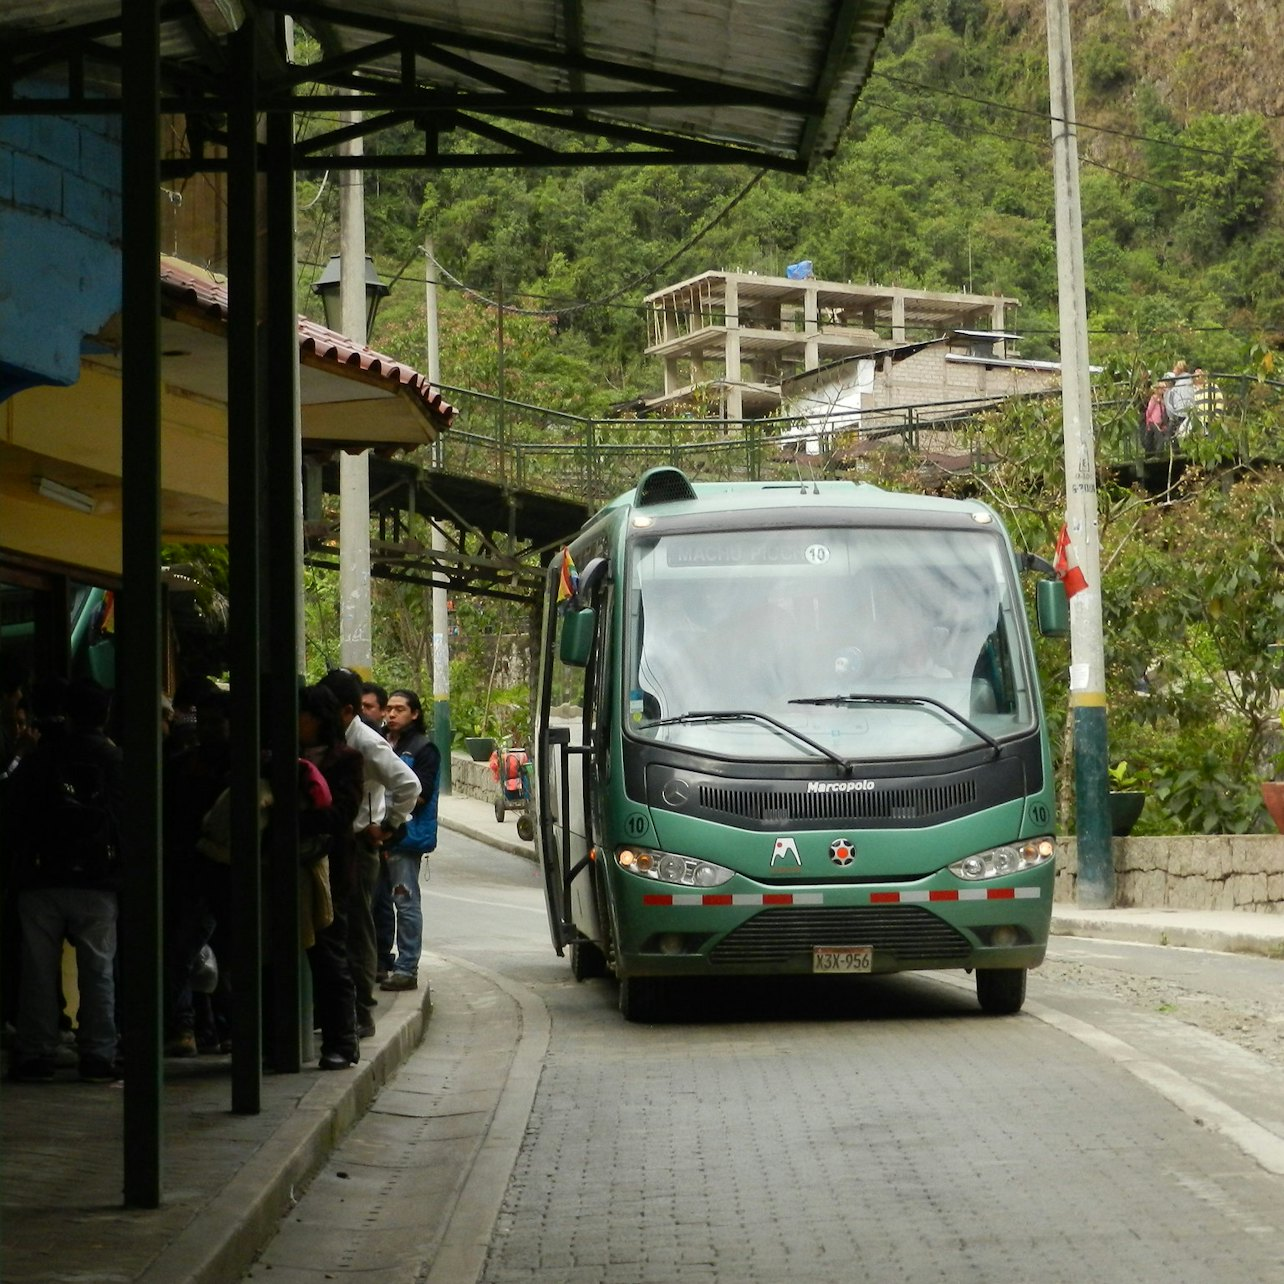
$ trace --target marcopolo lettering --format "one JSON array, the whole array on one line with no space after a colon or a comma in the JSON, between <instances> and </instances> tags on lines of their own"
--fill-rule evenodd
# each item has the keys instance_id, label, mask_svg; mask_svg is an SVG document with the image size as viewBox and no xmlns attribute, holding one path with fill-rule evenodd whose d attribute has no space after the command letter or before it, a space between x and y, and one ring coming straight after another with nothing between
<instances>
[{"instance_id":1,"label":"marcopolo lettering","mask_svg":"<svg viewBox=\"0 0 1284 1284\"><path fill-rule=\"evenodd\" d=\"M874 790L876 786L872 779L857 780L809 782L807 788L808 793L842 793Z\"/></svg>"}]
</instances>

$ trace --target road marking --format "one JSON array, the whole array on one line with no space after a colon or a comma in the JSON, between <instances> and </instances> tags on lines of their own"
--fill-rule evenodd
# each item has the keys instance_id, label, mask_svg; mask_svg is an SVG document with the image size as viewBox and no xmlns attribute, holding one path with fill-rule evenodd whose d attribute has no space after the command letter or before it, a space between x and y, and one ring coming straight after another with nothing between
<instances>
[{"instance_id":1,"label":"road marking","mask_svg":"<svg viewBox=\"0 0 1284 1284\"><path fill-rule=\"evenodd\" d=\"M1038 1019L1069 1035L1110 1059L1153 1088L1184 1113L1223 1135L1267 1171L1277 1175L1284 1175L1284 1139L1233 1108L1171 1067L1143 1054L1126 1042L1080 1020L1036 1003L1027 1002L1024 1008Z\"/></svg>"},{"instance_id":2,"label":"road marking","mask_svg":"<svg viewBox=\"0 0 1284 1284\"><path fill-rule=\"evenodd\" d=\"M1142 1053L1126 1042L1081 1020L1027 999L1023 1011L1082 1043L1123 1068L1156 1091L1185 1115L1225 1137L1268 1172L1284 1176L1284 1139L1237 1110L1169 1066ZM970 988L968 981L937 973L935 979L962 989Z\"/></svg>"}]
</instances>

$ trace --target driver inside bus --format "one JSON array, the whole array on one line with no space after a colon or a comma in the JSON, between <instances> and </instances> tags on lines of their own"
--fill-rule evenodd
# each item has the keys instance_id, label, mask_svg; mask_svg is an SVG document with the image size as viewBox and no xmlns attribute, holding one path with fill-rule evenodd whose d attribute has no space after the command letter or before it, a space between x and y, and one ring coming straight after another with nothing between
<instances>
[{"instance_id":1,"label":"driver inside bus","mask_svg":"<svg viewBox=\"0 0 1284 1284\"><path fill-rule=\"evenodd\" d=\"M878 604L872 632L876 640L874 647L866 650L864 655L866 671L871 678L898 680L920 678L935 680L953 678L952 671L940 663L939 648L934 644L941 632L930 617L902 596L882 598Z\"/></svg>"}]
</instances>

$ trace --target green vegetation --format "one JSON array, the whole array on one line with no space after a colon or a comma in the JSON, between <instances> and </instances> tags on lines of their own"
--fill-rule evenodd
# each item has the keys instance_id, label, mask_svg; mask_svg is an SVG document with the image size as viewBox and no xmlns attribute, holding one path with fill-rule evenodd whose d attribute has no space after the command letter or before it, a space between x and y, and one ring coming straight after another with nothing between
<instances>
[{"instance_id":1,"label":"green vegetation","mask_svg":"<svg viewBox=\"0 0 1284 1284\"><path fill-rule=\"evenodd\" d=\"M1017 0L902 0L840 150L808 179L727 168L490 170L367 176L368 244L385 279L401 274L372 335L373 346L423 368L423 243L430 235L444 270L440 356L445 384L496 394L528 404L597 419L660 385L659 366L644 355L646 292L714 268L782 275L787 262L810 258L818 277L1017 296L1023 356L1057 357L1056 265L1042 6ZM1104 476L1099 499L1112 758L1151 781L1143 830L1237 832L1266 827L1255 780L1274 773L1281 745L1278 642L1284 634L1284 473L1264 461L1279 460L1283 409L1274 378L1284 330L1284 223L1278 126L1252 111L1218 112L1209 93L1218 76L1190 47L1147 56L1147 13L1131 20L1121 0L1078 0L1074 6L1083 224L1092 360L1100 368L1096 430L1105 459L1132 458L1141 390L1179 358L1214 371L1228 392L1226 416L1184 445L1192 464L1154 494L1124 469ZM877 455L852 476L980 494L997 506L1023 546L1049 556L1064 508L1060 406L1052 401L1014 405L959 432L958 449L979 463L942 483L902 450ZM459 732L521 730L521 673L512 642L530 631L525 607L458 601L451 693ZM410 586L377 585L375 666L381 677L430 690L426 593ZM301 184L300 252L307 285L335 245L334 188ZM309 634L317 658L336 649L327 577L309 572ZM508 439L570 438L579 430L553 416L509 415L502 425ZM1065 644L1039 642L1050 712L1064 719ZM500 411L478 403L460 429L497 437ZM1061 824L1073 816L1066 779Z\"/></svg>"}]
</instances>

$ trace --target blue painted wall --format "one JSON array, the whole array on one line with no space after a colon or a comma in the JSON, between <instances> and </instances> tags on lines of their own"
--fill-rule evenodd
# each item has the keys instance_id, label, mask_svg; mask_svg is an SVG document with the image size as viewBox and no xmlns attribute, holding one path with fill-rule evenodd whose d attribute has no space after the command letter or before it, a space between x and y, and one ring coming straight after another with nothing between
<instances>
[{"instance_id":1,"label":"blue painted wall","mask_svg":"<svg viewBox=\"0 0 1284 1284\"><path fill-rule=\"evenodd\" d=\"M82 338L96 333L121 306L121 229L120 124L115 117L0 116L0 400L34 384L70 385L79 375Z\"/></svg>"}]
</instances>

